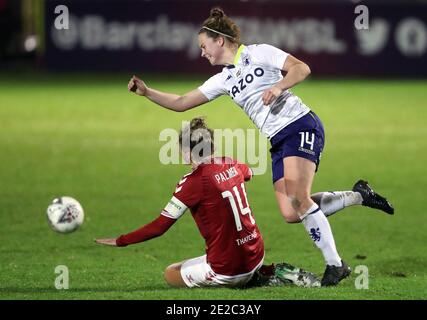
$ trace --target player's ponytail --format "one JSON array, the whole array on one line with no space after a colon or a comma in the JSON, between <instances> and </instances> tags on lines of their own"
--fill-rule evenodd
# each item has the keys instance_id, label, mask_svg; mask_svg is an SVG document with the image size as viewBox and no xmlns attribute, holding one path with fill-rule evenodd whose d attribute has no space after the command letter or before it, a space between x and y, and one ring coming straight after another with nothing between
<instances>
[{"instance_id":1,"label":"player's ponytail","mask_svg":"<svg viewBox=\"0 0 427 320\"><path fill-rule=\"evenodd\" d=\"M214 149L214 138L213 132L207 125L203 117L196 117L191 120L181 131L179 137L179 143L182 150L189 150L191 154L191 159L195 162L200 163L205 158L213 155Z\"/></svg>"},{"instance_id":2,"label":"player's ponytail","mask_svg":"<svg viewBox=\"0 0 427 320\"><path fill-rule=\"evenodd\" d=\"M195 117L197 118L193 118L190 122L190 127L192 130L201 129L205 129L210 130L207 126L207 125L204 118L202 117Z\"/></svg>"},{"instance_id":3,"label":"player's ponytail","mask_svg":"<svg viewBox=\"0 0 427 320\"><path fill-rule=\"evenodd\" d=\"M219 36L223 36L227 40L232 43L236 44L240 44L240 31L239 27L235 24L233 20L228 17L220 7L215 7L210 10L210 15L204 22L199 34L206 33L207 36L215 39Z\"/></svg>"},{"instance_id":4,"label":"player's ponytail","mask_svg":"<svg viewBox=\"0 0 427 320\"><path fill-rule=\"evenodd\" d=\"M223 10L219 7L215 7L211 9L210 14L210 18L217 18L221 19L221 18L225 17L225 14Z\"/></svg>"}]
</instances>

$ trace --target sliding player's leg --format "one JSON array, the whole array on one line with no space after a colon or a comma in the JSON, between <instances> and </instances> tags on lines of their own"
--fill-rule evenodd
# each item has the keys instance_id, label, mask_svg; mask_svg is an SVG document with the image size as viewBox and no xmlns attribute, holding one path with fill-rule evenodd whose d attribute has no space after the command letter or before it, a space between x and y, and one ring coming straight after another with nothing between
<instances>
[{"instance_id":1,"label":"sliding player's leg","mask_svg":"<svg viewBox=\"0 0 427 320\"><path fill-rule=\"evenodd\" d=\"M252 277L262 264L261 260L259 265L250 272L238 275L230 276L218 274L212 270L206 259L206 255L194 258L170 265L166 268L164 276L167 283L172 286L177 287L212 287L216 286L233 287L243 287Z\"/></svg>"},{"instance_id":2,"label":"sliding player's leg","mask_svg":"<svg viewBox=\"0 0 427 320\"><path fill-rule=\"evenodd\" d=\"M185 261L182 262L176 263L175 263L169 266L165 269L164 276L165 280L170 286L177 287L185 287L187 286L183 279L181 275L181 270L182 266Z\"/></svg>"},{"instance_id":3,"label":"sliding player's leg","mask_svg":"<svg viewBox=\"0 0 427 320\"><path fill-rule=\"evenodd\" d=\"M245 286L245 288L268 286L294 286L310 288L315 287L320 287L321 285L320 281L315 274L298 267L296 267L288 263L283 262L281 263L274 263L270 265L264 265L260 267L249 282Z\"/></svg>"}]
</instances>

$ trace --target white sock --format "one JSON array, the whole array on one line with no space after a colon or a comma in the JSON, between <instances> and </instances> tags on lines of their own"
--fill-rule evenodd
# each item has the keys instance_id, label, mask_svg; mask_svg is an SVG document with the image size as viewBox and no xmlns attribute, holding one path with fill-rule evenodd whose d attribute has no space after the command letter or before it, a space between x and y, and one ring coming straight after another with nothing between
<instances>
[{"instance_id":1,"label":"white sock","mask_svg":"<svg viewBox=\"0 0 427 320\"><path fill-rule=\"evenodd\" d=\"M342 266L341 259L337 252L332 232L328 221L326 217L322 211L317 204L313 204L313 205L307 212L302 222L310 236L313 240L317 247L321 250L327 265Z\"/></svg>"},{"instance_id":2,"label":"white sock","mask_svg":"<svg viewBox=\"0 0 427 320\"><path fill-rule=\"evenodd\" d=\"M347 191L337 191L335 192L322 192L314 194L311 197L321 209L325 215L325 216L329 216L349 206L356 205L361 205L363 200L361 195L359 192Z\"/></svg>"}]
</instances>

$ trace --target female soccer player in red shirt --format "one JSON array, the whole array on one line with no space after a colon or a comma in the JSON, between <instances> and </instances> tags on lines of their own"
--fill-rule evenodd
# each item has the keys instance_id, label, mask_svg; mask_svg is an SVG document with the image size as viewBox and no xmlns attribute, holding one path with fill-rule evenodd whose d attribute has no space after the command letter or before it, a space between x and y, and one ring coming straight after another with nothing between
<instances>
[{"instance_id":1,"label":"female soccer player in red shirt","mask_svg":"<svg viewBox=\"0 0 427 320\"><path fill-rule=\"evenodd\" d=\"M252 174L251 169L247 166L227 157L213 157L213 133L205 124L202 118L195 118L180 134L180 145L185 161L192 164L192 172L183 176L177 185L174 194L158 218L141 228L131 233L112 239L97 239L96 243L115 246L125 246L145 241L161 235L165 232L189 209L206 244L206 255L173 264L166 268L164 276L168 284L175 286L201 287L219 285L233 287L240 287L246 285L253 277L256 271L261 268L264 258L264 243L250 207L245 189L245 181L251 180ZM293 269L286 265L279 265L275 273L284 281L290 281L297 285L304 286L316 286L317 281L313 275L298 268Z\"/></svg>"}]
</instances>

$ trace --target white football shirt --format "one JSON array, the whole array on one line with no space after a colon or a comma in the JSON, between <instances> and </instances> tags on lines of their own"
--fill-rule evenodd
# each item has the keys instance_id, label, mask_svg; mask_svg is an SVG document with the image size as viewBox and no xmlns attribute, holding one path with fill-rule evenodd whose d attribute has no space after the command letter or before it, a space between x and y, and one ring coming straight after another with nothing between
<instances>
[{"instance_id":1,"label":"white football shirt","mask_svg":"<svg viewBox=\"0 0 427 320\"><path fill-rule=\"evenodd\" d=\"M289 54L279 49L267 44L260 44L258 45L240 46L234 61L234 65L224 67L222 71L208 79L199 89L210 101L222 95L228 95L233 99L236 104L242 108L253 122L267 137L271 138L283 128L307 114L310 110L302 101L289 90L284 91L270 106L264 106L262 99L263 93L266 89L270 88L283 78L281 70L287 57Z\"/></svg>"}]
</instances>

